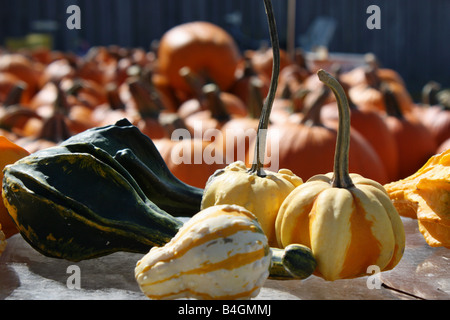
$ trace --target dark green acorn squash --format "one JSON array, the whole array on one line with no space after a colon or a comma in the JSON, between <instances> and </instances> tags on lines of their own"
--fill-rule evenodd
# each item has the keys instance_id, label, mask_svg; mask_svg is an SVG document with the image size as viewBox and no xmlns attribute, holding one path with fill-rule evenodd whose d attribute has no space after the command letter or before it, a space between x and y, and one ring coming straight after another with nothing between
<instances>
[{"instance_id":1,"label":"dark green acorn squash","mask_svg":"<svg viewBox=\"0 0 450 320\"><path fill-rule=\"evenodd\" d=\"M89 144L74 144L49 148L33 154L4 169L3 198L8 211L25 240L38 251L47 256L76 261L97 257L119 251L146 253L151 247L166 244L176 233L183 223L161 209L148 199L128 172L112 157L101 149Z\"/></svg>"}]
</instances>

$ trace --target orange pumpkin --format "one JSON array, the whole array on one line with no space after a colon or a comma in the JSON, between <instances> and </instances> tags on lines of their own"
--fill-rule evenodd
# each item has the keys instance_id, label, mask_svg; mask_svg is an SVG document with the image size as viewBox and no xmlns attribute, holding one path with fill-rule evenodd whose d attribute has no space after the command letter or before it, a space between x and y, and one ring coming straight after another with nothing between
<instances>
[{"instance_id":1,"label":"orange pumpkin","mask_svg":"<svg viewBox=\"0 0 450 320\"><path fill-rule=\"evenodd\" d=\"M15 76L27 84L27 89L24 98L23 103L28 103L34 94L38 91L39 87L39 79L38 77L41 70L39 70L39 66L30 59L23 54L15 53L9 53L0 55L0 72L4 72L9 73Z\"/></svg>"},{"instance_id":2,"label":"orange pumpkin","mask_svg":"<svg viewBox=\"0 0 450 320\"><path fill-rule=\"evenodd\" d=\"M222 91L227 91L235 81L235 73L239 62L241 58L239 50L233 38L223 28L208 22L196 21L178 25L168 31L161 37L157 53L158 60L157 67L157 73L166 78L173 90L186 94L192 94L191 88L186 83L179 73L180 69L186 66L192 69L192 71L201 74L210 79L218 85Z\"/></svg>"},{"instance_id":3,"label":"orange pumpkin","mask_svg":"<svg viewBox=\"0 0 450 320\"><path fill-rule=\"evenodd\" d=\"M413 107L413 101L409 93L403 84L395 81L388 81L379 77L376 70L369 68L365 70L366 81L360 84L350 87L348 94L351 100L363 110L371 110L378 111L384 114L386 108L382 90L382 86L389 85L390 89L396 97L400 108L403 113L411 112Z\"/></svg>"},{"instance_id":4,"label":"orange pumpkin","mask_svg":"<svg viewBox=\"0 0 450 320\"><path fill-rule=\"evenodd\" d=\"M242 66L237 68L235 82L229 90L229 92L235 95L242 100L242 102L247 106L251 98L250 96L253 89L251 86L258 82L258 90L260 90L261 96L267 96L269 88L269 84L267 80L264 76L259 75L254 69L250 58L245 57L242 62Z\"/></svg>"},{"instance_id":5,"label":"orange pumpkin","mask_svg":"<svg viewBox=\"0 0 450 320\"><path fill-rule=\"evenodd\" d=\"M426 126L433 136L437 144L443 143L446 139L450 138L450 110L442 106L438 105L434 105L430 106L424 106L416 108L415 111L419 120Z\"/></svg>"},{"instance_id":6,"label":"orange pumpkin","mask_svg":"<svg viewBox=\"0 0 450 320\"><path fill-rule=\"evenodd\" d=\"M30 154L29 152L6 138L4 136L0 136L0 181L4 180L3 179L3 168L7 165L12 164L18 160ZM0 224L5 235L7 239L18 232L18 231L13 221L10 217L5 206L4 205L2 200L0 203Z\"/></svg>"},{"instance_id":7,"label":"orange pumpkin","mask_svg":"<svg viewBox=\"0 0 450 320\"><path fill-rule=\"evenodd\" d=\"M285 66L280 73L279 84L277 90L277 95L278 97L282 96L284 91L287 90L293 93L305 88L304 82L311 76L308 70L295 63Z\"/></svg>"},{"instance_id":8,"label":"orange pumpkin","mask_svg":"<svg viewBox=\"0 0 450 320\"><path fill-rule=\"evenodd\" d=\"M279 167L288 168L305 180L321 172L333 170L335 143L337 135L337 131L336 127L322 122L320 115L320 111L323 105L322 102L327 99L329 92L325 87L323 93L312 106L307 108L309 111L304 115L297 117L295 121L291 120L283 124L275 124L269 125L267 141L267 154L270 154L272 159L278 159L279 163ZM354 130L351 129L350 168L353 172L361 174L371 179L384 183L388 181L386 170L378 155L373 148L362 135ZM249 158L253 158L253 147L250 147Z\"/></svg>"},{"instance_id":9,"label":"orange pumpkin","mask_svg":"<svg viewBox=\"0 0 450 320\"><path fill-rule=\"evenodd\" d=\"M233 118L245 117L248 112L246 107L240 99L234 95L230 93L220 91L217 85L210 83L202 87L201 97L188 100L180 106L178 113L183 120L188 130L193 134L201 133L202 135L210 129L220 129L228 121Z\"/></svg>"},{"instance_id":10,"label":"orange pumpkin","mask_svg":"<svg viewBox=\"0 0 450 320\"><path fill-rule=\"evenodd\" d=\"M90 80L102 85L115 81L117 74L116 75L118 61L117 56L110 48L102 46L99 46L91 48L84 58L78 61L77 70L78 77L79 77L85 80Z\"/></svg>"},{"instance_id":11,"label":"orange pumpkin","mask_svg":"<svg viewBox=\"0 0 450 320\"><path fill-rule=\"evenodd\" d=\"M367 80L366 73L368 69L372 69L376 73L377 77L383 81L396 82L403 85L405 84L403 79L398 72L392 69L380 67L376 57L373 53L369 53L364 56L365 64L342 74L339 80L343 82L342 83L351 87L356 86L362 84L367 84Z\"/></svg>"},{"instance_id":12,"label":"orange pumpkin","mask_svg":"<svg viewBox=\"0 0 450 320\"><path fill-rule=\"evenodd\" d=\"M35 111L31 110L25 105L21 103L23 95L24 89L26 85L20 81L12 87L0 108L0 127L7 130L11 132L15 132L22 129L25 124L31 119L40 119L40 117Z\"/></svg>"},{"instance_id":13,"label":"orange pumpkin","mask_svg":"<svg viewBox=\"0 0 450 320\"><path fill-rule=\"evenodd\" d=\"M221 139L216 140L215 142L221 149L226 156L227 163L232 163L239 160L248 163L250 162L249 155L249 149L256 138L257 129L259 124L263 106L263 98L261 92L260 82L258 78L254 78L249 81L249 94L247 106L248 114L246 117L235 117L226 122L221 128Z\"/></svg>"},{"instance_id":14,"label":"orange pumpkin","mask_svg":"<svg viewBox=\"0 0 450 320\"><path fill-rule=\"evenodd\" d=\"M22 84L24 89L27 87L26 83L22 81L16 76L10 73L6 72L0 72L0 101L2 102L6 100L6 99L13 87L17 86L19 83ZM25 100L29 100L28 98Z\"/></svg>"},{"instance_id":15,"label":"orange pumpkin","mask_svg":"<svg viewBox=\"0 0 450 320\"><path fill-rule=\"evenodd\" d=\"M54 61L45 66L44 70L39 75L39 86L42 87L47 83L51 81L60 81L65 78L69 78L73 79L76 75L76 71L75 66L72 65L69 60L65 58L61 58Z\"/></svg>"},{"instance_id":16,"label":"orange pumpkin","mask_svg":"<svg viewBox=\"0 0 450 320\"><path fill-rule=\"evenodd\" d=\"M447 150L448 149L450 149L450 138L447 139L439 145L437 149L437 153L441 153Z\"/></svg>"},{"instance_id":17,"label":"orange pumpkin","mask_svg":"<svg viewBox=\"0 0 450 320\"><path fill-rule=\"evenodd\" d=\"M430 131L416 118L412 112L404 113L398 103L396 95L390 89L390 85L383 88L387 116L385 120L389 130L394 135L398 149L399 163L397 180L407 177L419 169L436 151L437 145Z\"/></svg>"},{"instance_id":18,"label":"orange pumpkin","mask_svg":"<svg viewBox=\"0 0 450 320\"><path fill-rule=\"evenodd\" d=\"M257 73L261 75L267 79L270 79L272 75L273 63L273 50L269 47L262 47L257 50L248 50L245 55L250 58L254 69ZM294 63L293 62L286 51L282 49L279 50L280 56L280 75L284 68Z\"/></svg>"},{"instance_id":19,"label":"orange pumpkin","mask_svg":"<svg viewBox=\"0 0 450 320\"><path fill-rule=\"evenodd\" d=\"M179 140L173 140L166 138L154 140L155 145L160 153L170 171L180 180L192 186L200 188L204 188L209 177L217 170L225 167L225 158L221 150L211 142L200 139L193 139L187 138Z\"/></svg>"},{"instance_id":20,"label":"orange pumpkin","mask_svg":"<svg viewBox=\"0 0 450 320\"><path fill-rule=\"evenodd\" d=\"M398 175L399 160L398 149L396 140L393 135L383 117L379 112L371 110L361 110L349 97L348 100L350 108L351 127L362 135L373 148L380 158L386 169L387 176L389 181L393 181L397 179ZM335 101L322 107L321 113L321 117L324 122L331 125L337 126L339 118L337 104ZM343 85L345 91L345 85Z\"/></svg>"}]
</instances>

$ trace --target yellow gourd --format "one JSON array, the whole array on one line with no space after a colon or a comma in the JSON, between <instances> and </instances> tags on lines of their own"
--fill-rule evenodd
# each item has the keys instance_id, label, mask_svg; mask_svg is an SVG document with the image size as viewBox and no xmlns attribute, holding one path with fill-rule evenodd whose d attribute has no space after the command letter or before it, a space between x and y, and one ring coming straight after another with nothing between
<instances>
[{"instance_id":1,"label":"yellow gourd","mask_svg":"<svg viewBox=\"0 0 450 320\"><path fill-rule=\"evenodd\" d=\"M330 281L340 279L357 277L367 274L367 268L372 265L378 266L380 270L390 270L401 260L405 244L405 237L403 225L399 215L382 185L375 181L348 172L348 155L350 136L350 122L348 102L343 90L337 80L323 70L318 70L319 79L332 89L338 102L339 110L339 126L335 157L334 172L315 176L296 188L285 200L281 207L276 220L276 234L279 245L283 247L293 243L298 243L310 247L317 262L316 274Z\"/></svg>"},{"instance_id":2,"label":"yellow gourd","mask_svg":"<svg viewBox=\"0 0 450 320\"><path fill-rule=\"evenodd\" d=\"M163 247L153 247L137 264L135 271L136 280L144 294L152 299L164 299L191 298L208 300L213 299L248 299L257 295L268 276L271 262L271 251L266 238L254 215L242 207L231 205L223 205L210 207L201 211L183 225L173 239Z\"/></svg>"},{"instance_id":3,"label":"yellow gourd","mask_svg":"<svg viewBox=\"0 0 450 320\"><path fill-rule=\"evenodd\" d=\"M263 106L256 137L255 158L251 168L247 169L242 162L236 162L229 165L224 170L219 170L211 176L206 185L204 191L201 208L222 204L236 204L244 207L254 213L268 238L270 246L276 246L275 229L275 221L278 210L285 197L297 186L303 182L300 178L287 169L282 169L277 172L264 170L265 143L270 114L276 92L278 78L280 70L280 56L277 31L272 8L270 1L265 1L271 40L273 47L273 66L271 82L268 94Z\"/></svg>"},{"instance_id":4,"label":"yellow gourd","mask_svg":"<svg viewBox=\"0 0 450 320\"><path fill-rule=\"evenodd\" d=\"M404 179L392 182L384 186L400 215L418 220L419 229L428 244L433 247L445 247L450 248L450 149L445 151L432 157L416 172L412 175Z\"/></svg>"},{"instance_id":5,"label":"yellow gourd","mask_svg":"<svg viewBox=\"0 0 450 320\"><path fill-rule=\"evenodd\" d=\"M265 176L262 177L255 173L250 173L242 161L238 161L229 165L224 169L218 171L212 176L206 186L202 200L201 208L204 209L211 206L223 204L234 204L242 206L256 215L260 224L268 239L271 246L277 246L275 231L275 222L278 211L283 201L294 188L301 184L303 180L287 169L282 169L277 172L265 171Z\"/></svg>"}]
</instances>

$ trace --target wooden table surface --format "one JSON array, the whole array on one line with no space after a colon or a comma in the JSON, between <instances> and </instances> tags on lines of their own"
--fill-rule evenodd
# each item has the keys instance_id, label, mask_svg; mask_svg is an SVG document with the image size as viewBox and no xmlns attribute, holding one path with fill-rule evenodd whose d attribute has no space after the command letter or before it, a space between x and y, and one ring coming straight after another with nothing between
<instances>
[{"instance_id":1,"label":"wooden table surface","mask_svg":"<svg viewBox=\"0 0 450 320\"><path fill-rule=\"evenodd\" d=\"M147 299L141 292L134 278L134 266L143 255L121 252L95 259L75 263L63 260L45 257L29 246L19 234L9 238L7 247L0 259L0 299L9 300L25 299L30 300L81 300L106 300L110 299L129 300L143 300ZM428 246L419 232L416 221L408 218L403 218L406 235L406 248L403 258L393 270L356 279L327 282L320 278L312 276L303 281L295 280L286 281L268 280L255 300L383 300L422 299L445 300L450 299L450 250L445 248L432 248ZM71 268L77 268L80 275L80 288L71 288L70 276L74 273Z\"/></svg>"}]
</instances>

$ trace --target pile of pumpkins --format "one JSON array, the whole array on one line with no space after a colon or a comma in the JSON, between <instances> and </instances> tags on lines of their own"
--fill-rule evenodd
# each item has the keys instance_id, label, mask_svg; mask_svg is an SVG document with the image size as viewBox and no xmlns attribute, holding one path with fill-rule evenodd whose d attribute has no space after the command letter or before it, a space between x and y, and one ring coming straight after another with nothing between
<instances>
[{"instance_id":1,"label":"pile of pumpkins","mask_svg":"<svg viewBox=\"0 0 450 320\"><path fill-rule=\"evenodd\" d=\"M272 70L272 51L269 47L241 52L232 37L219 26L206 22L192 22L177 26L166 32L150 51L138 48L129 49L116 46L94 47L84 56L43 49L19 52L0 51L0 133L28 151L33 152L58 143L88 128L113 124L119 119L126 118L154 141L168 166L179 179L194 186L204 187L209 175L237 159L249 165L253 158L254 140L251 136L245 139L231 134L257 129L263 101L267 94ZM351 105L352 138L350 152L350 171L362 174L383 184L406 177L416 171L433 155L448 148L450 144L450 111L443 98L445 91L430 85L424 102L415 103L398 73L393 70L379 67L373 57L366 64L344 73L333 65L330 70L346 88ZM277 159L279 168L288 168L305 180L316 174L332 170L337 128L337 108L334 96L317 78L315 71L308 68L300 49L294 59L281 49L281 70L276 98L272 107L267 146L272 159ZM213 163L193 158L208 151L214 154ZM190 134L182 139L173 138L179 128ZM222 133L219 137L206 134L210 128ZM173 162L182 156L192 157L192 161ZM234 148L227 147L227 138L236 141ZM246 152L237 153L237 147ZM239 142L245 146L235 146Z\"/></svg>"},{"instance_id":2,"label":"pile of pumpkins","mask_svg":"<svg viewBox=\"0 0 450 320\"><path fill-rule=\"evenodd\" d=\"M127 49L115 46L92 48L85 57L47 50L20 53L2 52L0 56L0 149L9 157L2 166L16 162L4 170L3 200L12 218L24 207L35 209L36 201L17 201L22 184L16 181L28 179L45 191L38 195L42 213L48 208L48 185L54 184L62 188L61 195L72 204L95 193L65 189L67 169L59 165L56 179L49 179L48 164L45 159L85 151L82 155L113 172L118 169L126 182L110 185L131 186L132 204L146 204L145 218L161 221L161 230L170 230L168 238L178 233L163 247L155 247L136 264L136 278L146 295L157 299L180 296L213 297L188 286L190 280L167 293L161 291L159 284L175 277L155 278L164 263L177 261L170 254L192 255L193 259L178 259L182 268L189 262L197 275L198 259L204 259L201 272L209 270L212 281L227 260L216 260L216 249L209 246L223 239L223 251L229 242L240 242L241 234L252 234L253 251L246 248L230 266L239 270L242 261L252 262L239 283L247 281L256 284L235 295L220 291L220 297L240 298L255 295L269 274L268 266L274 267L272 254L282 248L286 257L290 244L310 245L317 262L317 272L327 280L355 277L365 272L367 260L353 259L368 253L372 262L389 271L400 261L405 245L403 226L398 214L417 219L430 246L449 246L435 235L447 234L450 121L446 92L432 82L424 88L424 102L414 103L400 75L392 69L380 68L372 55L367 55L366 64L343 73L339 65L331 64L328 71L310 69L300 50L293 59L281 49L279 62L277 51L266 48L241 52L230 35L218 26L205 22L192 22L175 27L165 33L153 50ZM92 143L76 144L76 137L126 127L151 140L167 167L178 179L202 192L200 212L184 225L158 208L147 206L150 202L135 179L126 165L144 164L128 147L112 154ZM267 125L265 114L270 114L270 123L263 143L270 161L276 160L276 173L263 169L259 155L261 143L256 131ZM339 250L328 251L339 228L350 225L369 237L362 239L348 230L346 237L338 237L349 251L342 256ZM104 222L117 217L102 206L82 206L77 202L73 208ZM80 163L86 178L103 171ZM9 235L4 226L0 236L0 254ZM366 213L370 222L358 216L349 217L355 211ZM66 235L55 241L52 232L45 240L57 245ZM40 172L34 175L28 168L34 160ZM297 263L304 258L304 248L294 255ZM111 147L112 142L97 136L97 142ZM275 195L285 188L286 194L278 201ZM240 201L255 205L251 213ZM307 275L316 268L315 261L311 260ZM266 213L270 204L276 206L273 214ZM333 211L343 219L336 228L336 217ZM26 224L26 214L22 212L19 220ZM73 167L76 163L71 159L64 163ZM199 289L211 287L208 280ZM19 173L22 164L27 174ZM290 232L300 225L300 232ZM220 203L224 198L233 202ZM111 183L103 173L105 183ZM159 176L162 181L170 175ZM250 132L256 135L239 136Z\"/></svg>"}]
</instances>

